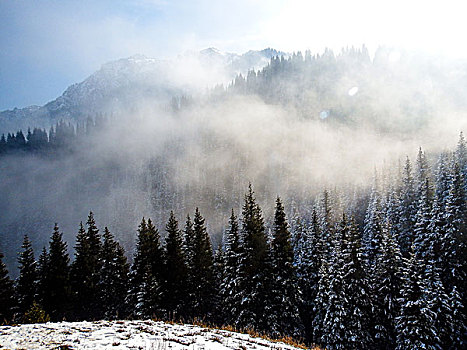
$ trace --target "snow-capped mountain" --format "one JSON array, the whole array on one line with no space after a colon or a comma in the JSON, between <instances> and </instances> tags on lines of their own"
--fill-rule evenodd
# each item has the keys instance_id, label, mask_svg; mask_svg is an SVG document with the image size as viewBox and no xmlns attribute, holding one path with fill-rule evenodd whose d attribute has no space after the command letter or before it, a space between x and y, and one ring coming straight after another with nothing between
<instances>
[{"instance_id":1,"label":"snow-capped mountain","mask_svg":"<svg viewBox=\"0 0 467 350\"><path fill-rule=\"evenodd\" d=\"M36 127L48 128L60 119L76 122L99 113L111 113L121 111L131 111L143 106L165 104L172 97L186 94L193 95L217 84L230 82L239 72L245 74L248 70L261 68L267 64L272 56L287 54L273 49L266 49L259 51L249 51L242 55L222 52L214 48L210 48L197 52L190 52L179 56L172 60L162 60L141 55L137 55L106 63L97 71L80 83L74 84L67 88L63 94L56 99L42 106L33 106L0 112L0 133L13 132L21 128Z\"/></svg>"}]
</instances>

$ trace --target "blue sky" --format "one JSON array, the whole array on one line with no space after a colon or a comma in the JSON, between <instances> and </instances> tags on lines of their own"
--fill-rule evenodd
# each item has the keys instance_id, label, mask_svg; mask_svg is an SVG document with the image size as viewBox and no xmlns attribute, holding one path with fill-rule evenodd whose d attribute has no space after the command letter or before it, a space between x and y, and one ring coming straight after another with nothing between
<instances>
[{"instance_id":1,"label":"blue sky","mask_svg":"<svg viewBox=\"0 0 467 350\"><path fill-rule=\"evenodd\" d=\"M60 95L70 84L81 81L98 69L105 62L139 53L158 58L168 58L188 50L198 50L213 46L225 51L238 52L269 47L287 51L310 49L317 52L327 47L338 49L347 45L360 46L364 43L371 48L380 45L398 46L436 51L466 57L467 53L463 46L466 30L460 1L435 2L415 0L409 1L395 0L388 2L365 0L344 1L336 0L321 1L305 0L201 0L197 1L179 0L54 0L0 0L0 110L22 107L34 104L41 105Z\"/></svg>"}]
</instances>

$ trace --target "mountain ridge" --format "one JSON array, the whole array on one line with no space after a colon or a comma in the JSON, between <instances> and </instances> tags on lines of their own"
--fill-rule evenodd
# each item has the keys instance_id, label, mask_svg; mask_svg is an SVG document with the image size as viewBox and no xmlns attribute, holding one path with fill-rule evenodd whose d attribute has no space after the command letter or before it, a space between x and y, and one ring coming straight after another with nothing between
<instances>
[{"instance_id":1,"label":"mountain ridge","mask_svg":"<svg viewBox=\"0 0 467 350\"><path fill-rule=\"evenodd\" d=\"M251 50L243 54L227 53L211 47L197 52L193 52L178 56L174 59L168 60L154 58L139 54L104 63L99 69L82 81L68 86L62 94L55 99L41 106L29 106L0 111L0 133L14 132L19 129L25 130L29 127L36 127L48 129L53 124L61 120L75 123L83 121L88 117L101 113L111 114L116 111L134 109L141 100L153 104L163 104L168 102L172 97L187 94L194 94L208 87L230 82L238 74L245 74L252 69L259 69L267 65L272 57L289 54L270 48L256 51Z\"/></svg>"}]
</instances>

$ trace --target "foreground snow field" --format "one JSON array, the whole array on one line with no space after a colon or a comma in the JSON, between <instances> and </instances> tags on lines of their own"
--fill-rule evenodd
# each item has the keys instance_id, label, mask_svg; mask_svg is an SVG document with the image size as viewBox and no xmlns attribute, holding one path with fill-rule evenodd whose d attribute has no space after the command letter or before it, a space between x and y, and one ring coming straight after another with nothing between
<instances>
[{"instance_id":1,"label":"foreground snow field","mask_svg":"<svg viewBox=\"0 0 467 350\"><path fill-rule=\"evenodd\" d=\"M70 322L34 324L15 326L0 326L0 349L147 349L153 350L176 349L206 350L211 349L219 350L226 349L298 349L282 343L277 343L243 334L221 330L204 328L198 326L171 324L147 320L148 321L108 321L86 322Z\"/></svg>"}]
</instances>

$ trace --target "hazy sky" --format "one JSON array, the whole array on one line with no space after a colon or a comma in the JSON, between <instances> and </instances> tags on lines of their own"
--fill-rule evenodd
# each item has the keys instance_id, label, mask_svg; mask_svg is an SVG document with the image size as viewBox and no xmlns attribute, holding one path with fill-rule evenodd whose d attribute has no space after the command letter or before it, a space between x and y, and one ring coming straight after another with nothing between
<instances>
[{"instance_id":1,"label":"hazy sky","mask_svg":"<svg viewBox=\"0 0 467 350\"><path fill-rule=\"evenodd\" d=\"M183 0L72 0L0 0L0 110L36 104L41 105L60 95L70 84L81 81L108 61L139 53L155 57L167 58L188 50L198 50L213 46L222 50L241 53L250 49L274 48L285 51L304 50L321 51L326 47L337 49L349 45L360 46L365 43L371 50L379 45L396 46L439 52L460 57L467 57L465 12L461 1L399 0L384 1L372 0L232 0L193 1Z\"/></svg>"}]
</instances>

